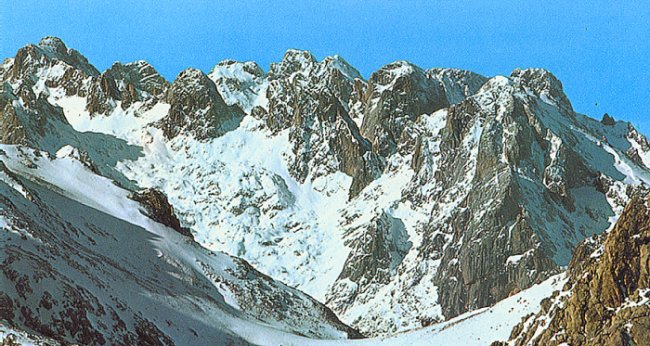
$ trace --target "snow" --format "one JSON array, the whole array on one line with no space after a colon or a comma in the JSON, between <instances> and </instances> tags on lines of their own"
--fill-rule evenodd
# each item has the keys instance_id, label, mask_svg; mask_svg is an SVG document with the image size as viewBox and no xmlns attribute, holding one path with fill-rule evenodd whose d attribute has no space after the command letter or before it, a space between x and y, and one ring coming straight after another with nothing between
<instances>
[{"instance_id":1,"label":"snow","mask_svg":"<svg viewBox=\"0 0 650 346\"><path fill-rule=\"evenodd\" d=\"M17 330L6 325L5 325L3 321L0 321L0 341L6 340L9 336L13 337L13 341L18 343L22 346L38 346L43 345L56 344L51 340L46 339L39 337L34 336L19 330ZM9 345L8 341L6 344Z\"/></svg>"},{"instance_id":2,"label":"snow","mask_svg":"<svg viewBox=\"0 0 650 346\"><path fill-rule=\"evenodd\" d=\"M519 255L513 255L508 257L506 261L506 264L509 265L515 265L523 258L532 254L533 254L534 250L532 248L524 253Z\"/></svg>"},{"instance_id":3,"label":"snow","mask_svg":"<svg viewBox=\"0 0 650 346\"><path fill-rule=\"evenodd\" d=\"M646 168L650 168L650 151L644 151L644 148L637 141L632 138L628 137L628 141L632 146L638 153L641 160L643 164Z\"/></svg>"},{"instance_id":4,"label":"snow","mask_svg":"<svg viewBox=\"0 0 650 346\"><path fill-rule=\"evenodd\" d=\"M646 185L650 185L650 177L646 172L642 172L631 165L626 158L624 158L611 147L607 144L602 144L604 150L611 154L615 160L615 166L618 171L625 175L624 183L631 185L638 185L641 183L645 183Z\"/></svg>"},{"instance_id":5,"label":"snow","mask_svg":"<svg viewBox=\"0 0 650 346\"><path fill-rule=\"evenodd\" d=\"M143 106L141 102L136 102L126 110L122 110L119 100L113 111L107 115L95 115L91 116L86 109L87 102L85 98L77 96L71 96L59 98L50 96L50 102L62 107L67 120L74 129L80 132L98 132L113 135L119 138L124 139L131 144L139 144L139 141L134 141L141 133L142 129L148 125L161 119L168 113L170 106L164 103L157 103L152 108L145 111L140 114L139 109ZM59 94L56 89L53 94Z\"/></svg>"},{"instance_id":6,"label":"snow","mask_svg":"<svg viewBox=\"0 0 650 346\"><path fill-rule=\"evenodd\" d=\"M185 222L194 232L196 240L210 249L222 251L245 258L264 273L298 288L321 300L340 272L349 251L342 243L342 232L338 226L339 208L345 205L351 178L339 172L327 178L299 184L289 173L285 158L289 155L288 132L273 136L259 128L260 122L252 117L245 117L239 128L207 143L181 136L168 143L157 129L149 128L142 138L129 137L129 141L139 141L146 155L133 162L122 162L117 166L127 177L139 182L142 187L157 187L166 192L170 201Z\"/></svg>"},{"instance_id":7,"label":"snow","mask_svg":"<svg viewBox=\"0 0 650 346\"><path fill-rule=\"evenodd\" d=\"M375 83L375 91L377 95L381 94L387 90L392 90L398 78L411 74L415 72L416 67L409 62L400 60L401 61L396 61L384 67L390 75L391 80L383 84Z\"/></svg>"},{"instance_id":8,"label":"snow","mask_svg":"<svg viewBox=\"0 0 650 346\"><path fill-rule=\"evenodd\" d=\"M221 294L224 303L236 310L240 310L240 297L236 296L230 286L219 279L224 277L238 282L230 273L237 268L233 259L225 254L207 251L197 246L192 246L179 234L142 214L138 203L128 198L130 192L117 186L109 179L96 175L70 155L76 149L69 147L62 148L53 160L42 156L39 160L32 149L21 149L15 146L0 145L6 156L3 161L12 172L53 190L65 197L103 213L124 221L128 224L140 227L156 236L149 240L155 251L151 252L159 262L174 265L180 273L167 273L181 280L188 280L186 271L191 270L195 273L203 273ZM160 304L162 309L171 308L182 314L198 314L191 307L195 305L201 306L203 318L207 318L213 327L221 327L230 330L256 344L276 344L280 341L298 345L302 339L286 331L289 327L298 328L300 326L288 326L279 321L268 324L252 318L226 312L215 307L214 302L204 301L199 297L190 297L172 298L168 295L158 295L153 292L143 291L142 293ZM343 333L328 325L318 326L325 334L335 338L345 337ZM301 292L293 291L296 300L307 299ZM195 299L189 306L177 299ZM0 226L4 227L8 224L3 216L0 220ZM125 294L117 289L114 294ZM35 167L27 162L37 163ZM102 238L96 238L97 243Z\"/></svg>"},{"instance_id":9,"label":"snow","mask_svg":"<svg viewBox=\"0 0 650 346\"><path fill-rule=\"evenodd\" d=\"M524 316L539 311L541 302L545 298L549 296L555 291L561 289L567 281L565 274L558 274L519 293L505 299L488 308L484 308L469 312L447 321L414 331L408 332L385 338L373 338L361 340L341 341L309 341L306 345L415 345L445 345L486 346L495 341L507 341L514 326L519 323Z\"/></svg>"},{"instance_id":10,"label":"snow","mask_svg":"<svg viewBox=\"0 0 650 346\"><path fill-rule=\"evenodd\" d=\"M324 70L328 68L332 68L336 69L342 73L344 77L352 81L355 79L363 79L359 72L355 69L346 61L338 55L326 57L320 64L325 68L321 68L321 70ZM324 71L322 71L321 74L324 74Z\"/></svg>"},{"instance_id":11,"label":"snow","mask_svg":"<svg viewBox=\"0 0 650 346\"><path fill-rule=\"evenodd\" d=\"M166 193L184 225L190 227L197 241L208 248L244 258L265 274L306 292L321 301L326 301L329 293L336 297L354 297L354 302L337 312L344 321L379 329L396 327L398 331L413 330L421 324L418 318L443 319L434 279L440 260L422 260L417 250L423 242L425 226L443 227L446 220L457 210L473 186L481 136L490 129L483 114L474 119L461 145L467 154L467 163L452 186L445 192L435 177L439 169L440 145L439 133L446 124L447 110L421 115L415 124L422 132L427 162L418 173L410 168L411 156L397 154L389 158L386 173L365 188L357 198L347 201L351 178L340 172L317 177L311 175L302 184L289 174L288 164L293 158L288 130L275 135L265 129L262 121L246 115L239 128L209 142L201 142L183 135L167 141L153 124L167 114L170 105L159 103L150 108L138 102L123 111L118 100L110 114L90 116L86 110L86 99L78 96L65 97L62 89L51 89L49 101L63 108L66 117L76 131L111 134L143 149L143 155L136 159L120 161L116 168L140 187L156 187ZM362 233L376 217L384 213L402 223L406 237L395 245L407 249L406 255L392 263L389 284L363 286L348 279L337 280L351 249L345 243ZM88 179L88 169L75 163L77 155L73 147L64 147L53 162L39 163L39 171L46 171L50 183L61 188L71 198L132 223L147 227L145 220L127 211L134 207L121 190L113 190L110 181L92 179L73 184L78 179ZM613 217L606 203L588 210L590 200L600 196L593 189L581 188L570 191L578 200L576 212L568 214L547 211L542 196L545 191L532 162L532 169L516 167L524 191L530 199L529 209L540 212L535 217L544 223L544 230L558 248L554 258L560 262L569 260L572 238L565 242L566 225L559 220L564 217L575 221L575 228L583 232L587 226L598 225L587 230L585 236L606 227L583 216L586 210L613 223L619 211L613 200L607 200L614 211ZM547 153L552 165L559 159L559 150L570 133L581 131L586 135L578 139L577 151L587 148L585 155L612 158L611 169L621 173L626 185L650 182L650 175L625 158L620 145L603 143L595 150L594 131L583 129L566 132L555 102L542 92L538 120L542 128L548 128L549 152L534 152L542 162ZM268 81L245 70L248 63L229 62L215 66L209 75L228 104L241 106L248 114L254 106L267 106ZM515 81L502 75L488 80L474 97L486 115L496 113L496 121L503 124L503 147L515 138L516 124L503 121L517 98L536 97L530 90L515 91ZM288 77L335 68L351 79L361 76L339 56L329 57L318 63L304 51L290 50L284 59L298 62L304 68ZM453 339L451 323L465 326L468 321L493 312L484 309L464 315L467 320L456 319L429 330L429 334L444 335ZM379 92L391 88L397 78L414 72L415 67L407 62L395 62L389 71L391 82L375 86ZM214 282L229 307L241 309L231 288L222 282ZM84 191L95 186L97 191L110 194L106 204ZM529 251L506 258L505 266L516 265L533 251ZM60 67L41 72L55 78L62 73ZM157 248L158 258L165 259L172 249ZM494 201L487 201L484 209L472 215L477 221ZM509 164L504 149L500 158L502 164ZM409 200L408 192L418 196L417 203ZM57 175L57 171L69 172L70 177ZM270 68L280 70L285 61ZM443 196L434 202L434 192ZM20 174L34 174L28 168ZM362 116L354 119L360 125ZM245 87L234 87L242 82Z\"/></svg>"},{"instance_id":12,"label":"snow","mask_svg":"<svg viewBox=\"0 0 650 346\"><path fill-rule=\"evenodd\" d=\"M219 283L216 287L223 297L225 302L229 305L238 310L242 310L241 309L238 302L230 288L229 288L227 284L223 283Z\"/></svg>"},{"instance_id":13,"label":"snow","mask_svg":"<svg viewBox=\"0 0 650 346\"><path fill-rule=\"evenodd\" d=\"M239 105L246 113L250 113L253 107L258 106L267 107L266 90L268 87L268 81L250 73L248 70L260 68L253 62L237 62L228 60L216 65L208 75L209 78L214 81L224 101L229 105ZM229 84L234 82L234 85Z\"/></svg>"},{"instance_id":14,"label":"snow","mask_svg":"<svg viewBox=\"0 0 650 346\"><path fill-rule=\"evenodd\" d=\"M0 181L4 182L5 183L20 193L23 197L27 198L28 194L24 187L17 181L10 176L5 172L1 170L0 171Z\"/></svg>"}]
</instances>

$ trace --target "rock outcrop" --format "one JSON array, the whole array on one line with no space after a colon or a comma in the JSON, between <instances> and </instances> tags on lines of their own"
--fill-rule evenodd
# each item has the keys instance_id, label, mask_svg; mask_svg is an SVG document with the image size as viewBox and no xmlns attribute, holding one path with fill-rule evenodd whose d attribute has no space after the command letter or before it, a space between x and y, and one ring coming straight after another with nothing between
<instances>
[{"instance_id":1,"label":"rock outcrop","mask_svg":"<svg viewBox=\"0 0 650 346\"><path fill-rule=\"evenodd\" d=\"M445 95L442 83L427 77L426 72L420 68L405 61L399 61L383 67L371 75L364 99L366 100L365 111L361 128L361 134L372 143L374 149L379 155L386 157L395 153L398 141L404 128L408 121L414 121L419 115L432 113L449 105Z\"/></svg>"},{"instance_id":2,"label":"rock outcrop","mask_svg":"<svg viewBox=\"0 0 650 346\"><path fill-rule=\"evenodd\" d=\"M188 228L182 227L180 222L177 217L172 206L170 205L166 196L159 190L149 188L135 193L130 196L130 198L141 203L144 208L147 215L152 219L160 223L173 229L177 232L193 239L192 234Z\"/></svg>"},{"instance_id":3,"label":"rock outcrop","mask_svg":"<svg viewBox=\"0 0 650 346\"><path fill-rule=\"evenodd\" d=\"M602 118L600 122L604 125L611 126L615 125L615 119L612 117L607 113L605 113Z\"/></svg>"},{"instance_id":4,"label":"rock outcrop","mask_svg":"<svg viewBox=\"0 0 650 346\"><path fill-rule=\"evenodd\" d=\"M238 106L228 106L219 93L215 84L200 70L189 68L180 73L167 92L166 100L171 106L169 114L158 123L165 136L170 139L181 133L189 134L200 140L204 140L220 136L238 127L244 114Z\"/></svg>"},{"instance_id":5,"label":"rock outcrop","mask_svg":"<svg viewBox=\"0 0 650 346\"><path fill-rule=\"evenodd\" d=\"M150 107L164 99L164 96L170 85L151 65L144 61L138 61L133 63L123 64L116 62L107 70L92 81L89 88L88 95L87 110L92 114L107 114L115 108L118 101L122 110L125 110L136 102L142 102L146 105L145 109Z\"/></svg>"},{"instance_id":6,"label":"rock outcrop","mask_svg":"<svg viewBox=\"0 0 650 346\"><path fill-rule=\"evenodd\" d=\"M567 270L569 280L562 292L556 292L542 303L542 310L534 316L528 316L512 331L511 342L518 345L559 345L564 344L577 345L644 345L650 343L650 209L647 198L637 196L630 201L611 231L601 236L582 243L576 250Z\"/></svg>"}]
</instances>

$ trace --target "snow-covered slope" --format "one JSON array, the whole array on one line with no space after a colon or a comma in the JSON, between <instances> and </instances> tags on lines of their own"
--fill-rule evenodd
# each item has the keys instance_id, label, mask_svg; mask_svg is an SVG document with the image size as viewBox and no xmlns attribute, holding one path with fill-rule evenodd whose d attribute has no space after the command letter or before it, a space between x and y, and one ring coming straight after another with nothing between
<instances>
[{"instance_id":1,"label":"snow-covered slope","mask_svg":"<svg viewBox=\"0 0 650 346\"><path fill-rule=\"evenodd\" d=\"M0 165L3 173L0 179L0 225L2 229L2 267L4 275L0 297L3 307L1 318L15 327L61 341L88 344L121 343L188 344L233 343L275 344L275 340L291 340L293 334L322 338L343 338L357 334L344 325L326 308L313 299L258 272L245 262L221 253L206 250L184 235L147 217L143 206L132 199L129 192L117 186L111 181L92 172L72 155L73 150L65 146L54 158L43 152L21 147L2 145L0 149Z\"/></svg>"},{"instance_id":2,"label":"snow-covered slope","mask_svg":"<svg viewBox=\"0 0 650 346\"><path fill-rule=\"evenodd\" d=\"M439 345L487 346L496 341L508 339L512 329L522 318L539 310L540 304L544 298L548 297L549 293L560 289L567 282L564 273L551 277L545 281L515 295L501 301L493 306L475 310L461 315L447 321L417 330L382 338L372 338L361 340L339 342L335 341L311 341L315 345Z\"/></svg>"}]
</instances>

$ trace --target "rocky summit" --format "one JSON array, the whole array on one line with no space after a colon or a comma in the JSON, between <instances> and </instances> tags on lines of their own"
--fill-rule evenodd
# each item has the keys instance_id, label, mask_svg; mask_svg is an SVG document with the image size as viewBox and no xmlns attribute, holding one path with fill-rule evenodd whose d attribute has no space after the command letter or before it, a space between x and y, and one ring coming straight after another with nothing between
<instances>
[{"instance_id":1,"label":"rocky summit","mask_svg":"<svg viewBox=\"0 0 650 346\"><path fill-rule=\"evenodd\" d=\"M531 68L491 77L454 68L422 68L404 60L387 64L365 78L345 59L336 55L319 59L307 51L291 49L265 72L257 63L223 60L207 73L187 67L170 83L147 62L116 63L102 73L58 38L46 37L40 43L27 45L0 65L0 206L1 247L0 336L10 341L97 344L255 344L305 344L330 339L381 337L366 342L406 343L451 342L454 335L477 336L477 345L499 340L513 344L646 344L648 339L647 229L647 203L643 197L650 185L650 142L630 124L606 114L599 121L575 111L560 82L549 70ZM567 282L556 294L550 288Z\"/></svg>"}]
</instances>

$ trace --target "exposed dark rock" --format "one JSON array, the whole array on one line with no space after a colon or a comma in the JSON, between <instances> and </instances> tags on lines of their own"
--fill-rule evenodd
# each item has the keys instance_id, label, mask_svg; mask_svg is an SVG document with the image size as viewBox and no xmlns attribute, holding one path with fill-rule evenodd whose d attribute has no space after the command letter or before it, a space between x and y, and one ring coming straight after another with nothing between
<instances>
[{"instance_id":1,"label":"exposed dark rock","mask_svg":"<svg viewBox=\"0 0 650 346\"><path fill-rule=\"evenodd\" d=\"M340 279L346 278L363 286L369 283L387 283L391 271L397 267L411 247L404 225L401 221L383 212L379 217L373 219L369 228L353 229L349 232L360 232L345 244L353 249L340 275Z\"/></svg>"},{"instance_id":2,"label":"exposed dark rock","mask_svg":"<svg viewBox=\"0 0 650 346\"><path fill-rule=\"evenodd\" d=\"M190 134L200 140L217 137L237 128L243 117L243 111L237 106L228 106L218 92L215 83L199 70L190 68L182 71L167 92L166 100L171 106L169 114L158 123L164 134L168 138L172 138L183 132Z\"/></svg>"},{"instance_id":3,"label":"exposed dark rock","mask_svg":"<svg viewBox=\"0 0 650 346\"><path fill-rule=\"evenodd\" d=\"M552 73L547 70L539 68L534 68L530 69L515 69L511 74L511 78L512 78L523 87L531 90L538 95L544 100L548 100L556 103L560 110L565 116L572 117L574 116L573 108L568 98L564 92L562 84Z\"/></svg>"},{"instance_id":4,"label":"exposed dark rock","mask_svg":"<svg viewBox=\"0 0 650 346\"><path fill-rule=\"evenodd\" d=\"M1 345L4 346L21 346L21 343L18 342L17 339L16 335L9 333L1 340Z\"/></svg>"},{"instance_id":5,"label":"exposed dark rock","mask_svg":"<svg viewBox=\"0 0 650 346\"><path fill-rule=\"evenodd\" d=\"M19 81L23 84L31 86L41 77L45 79L44 84L51 88L62 88L66 95L76 95L84 97L86 93L86 84L90 77L98 76L99 72L77 51L66 47L60 39L53 37L46 37L37 45L28 45L18 50L9 69L0 76L0 81ZM54 70L56 72L46 76L39 76L40 71Z\"/></svg>"},{"instance_id":6,"label":"exposed dark rock","mask_svg":"<svg viewBox=\"0 0 650 346\"><path fill-rule=\"evenodd\" d=\"M625 153L627 157L637 164L642 167L646 167L648 165L644 161L642 157L642 153L647 155L650 151L650 143L645 136L640 133L629 123L628 130L627 139L638 144L635 146L631 146Z\"/></svg>"},{"instance_id":7,"label":"exposed dark rock","mask_svg":"<svg viewBox=\"0 0 650 346\"><path fill-rule=\"evenodd\" d=\"M443 85L438 81L428 78L425 71L418 67L407 62L399 61L383 67L371 75L364 98L365 102L365 113L360 133L373 144L373 150L383 157L387 157L395 152L397 147L397 142L408 120L412 121L422 114L427 114L448 106L448 102L445 97Z\"/></svg>"},{"instance_id":8,"label":"exposed dark rock","mask_svg":"<svg viewBox=\"0 0 650 346\"><path fill-rule=\"evenodd\" d=\"M38 68L42 66L50 66L59 60L79 70L84 76L95 76L99 75L99 71L90 64L87 59L74 49L68 49L65 45L59 38L53 37L45 37L40 41L38 45L28 45L18 50L11 71L10 77L14 80L33 80L36 75Z\"/></svg>"},{"instance_id":9,"label":"exposed dark rock","mask_svg":"<svg viewBox=\"0 0 650 346\"><path fill-rule=\"evenodd\" d=\"M98 77L91 86L88 92L88 98L87 109L90 114L103 114L107 113L113 109L115 100L119 100L121 96L120 92L114 79L109 77L104 73Z\"/></svg>"},{"instance_id":10,"label":"exposed dark rock","mask_svg":"<svg viewBox=\"0 0 650 346\"><path fill-rule=\"evenodd\" d=\"M281 62L271 64L268 75L270 80L286 78L297 72L304 72L309 70L317 61L316 59L309 51L290 49L285 54Z\"/></svg>"},{"instance_id":11,"label":"exposed dark rock","mask_svg":"<svg viewBox=\"0 0 650 346\"><path fill-rule=\"evenodd\" d=\"M112 65L104 74L114 80L121 83L119 89L122 94L123 108L125 108L132 103L136 101L143 101L149 98L162 99L170 84L149 64L145 61L140 60L132 63L124 64L117 62Z\"/></svg>"},{"instance_id":12,"label":"exposed dark rock","mask_svg":"<svg viewBox=\"0 0 650 346\"><path fill-rule=\"evenodd\" d=\"M358 125L351 117L350 103L355 102L354 89L363 88L359 73L340 57L328 57L319 63L309 52L289 50L282 62L272 65L269 74L270 85L267 90L268 109L265 113L260 107L253 110L255 116L264 119L268 128L276 133L289 128L289 136L295 158L290 165L290 173L302 182L311 175L312 179L336 171L341 171L353 177L353 183L349 192L350 198L354 197L371 181L379 176L383 168L383 160L373 153L370 142L362 136Z\"/></svg>"},{"instance_id":13,"label":"exposed dark rock","mask_svg":"<svg viewBox=\"0 0 650 346\"><path fill-rule=\"evenodd\" d=\"M154 346L161 345L170 346L174 345L174 343L169 336L165 335L156 325L149 321L145 319L138 319L135 325L135 331L137 335L137 344L145 346Z\"/></svg>"},{"instance_id":14,"label":"exposed dark rock","mask_svg":"<svg viewBox=\"0 0 650 346\"><path fill-rule=\"evenodd\" d=\"M156 221L173 229L183 235L193 239L193 235L188 228L182 227L179 220L174 212L173 206L169 203L165 194L155 189L150 188L138 192L131 195L130 198L140 203L145 209L148 216L155 221Z\"/></svg>"},{"instance_id":15,"label":"exposed dark rock","mask_svg":"<svg viewBox=\"0 0 650 346\"><path fill-rule=\"evenodd\" d=\"M595 175L580 156L562 142L576 140L566 132L562 139L538 123L536 104L530 104L510 95L517 89L510 84L504 86L495 83L484 87L483 94L488 96L492 89L499 93L488 100L494 104L479 103L477 99L471 98L448 108L446 125L441 132L441 160L438 165L445 168L436 172L436 183L443 191L453 188L459 179L466 179L467 174L473 174L472 186L459 206L443 224L429 230L430 237L425 237L421 252L424 259L439 254L440 244L433 241L440 230L452 236L451 246L446 246L435 281L439 288L439 300L446 318L456 316L466 311L489 305L544 279L559 270L553 250L557 247L549 237L546 223L538 214L542 208L534 203L557 204L561 213L575 211L573 189L592 185ZM477 148L475 168L467 167L472 158L466 149L468 141L476 141L476 127L481 127ZM541 184L533 189L527 180L522 180L517 167L528 167ZM534 202L538 198L532 191L544 189L549 196L546 202ZM560 87L544 79L540 89L544 92ZM416 151L415 167L420 169L425 159ZM594 214L592 223L605 222L603 215ZM543 153L543 167L537 158ZM604 194L599 200L606 205ZM566 227L575 227L569 220ZM427 171L419 172L426 178ZM574 242L582 240L578 235Z\"/></svg>"},{"instance_id":16,"label":"exposed dark rock","mask_svg":"<svg viewBox=\"0 0 650 346\"><path fill-rule=\"evenodd\" d=\"M602 124L608 126L614 126L616 122L614 118L612 117L607 113L605 113L602 118L601 121Z\"/></svg>"},{"instance_id":17,"label":"exposed dark rock","mask_svg":"<svg viewBox=\"0 0 650 346\"><path fill-rule=\"evenodd\" d=\"M393 217L385 212L373 219L369 225L365 225L349 230L348 240L345 244L352 249L339 276L337 286L347 285L347 282L353 282L355 289L335 288L345 292L347 296L328 296L327 304L334 307L338 310L344 310L349 302L354 300L359 293L374 293L379 284L387 284L391 276L411 248L412 244L409 240L404 225L401 220Z\"/></svg>"},{"instance_id":18,"label":"exposed dark rock","mask_svg":"<svg viewBox=\"0 0 650 346\"><path fill-rule=\"evenodd\" d=\"M145 109L164 99L165 93L169 89L169 84L151 65L144 61L137 61L137 62L126 64L116 63L98 77L93 80L88 93L88 102L87 109L90 114L105 114L114 109L116 101L121 101L120 105L122 109L127 109L134 103L140 101L146 104Z\"/></svg>"},{"instance_id":19,"label":"exposed dark rock","mask_svg":"<svg viewBox=\"0 0 650 346\"><path fill-rule=\"evenodd\" d=\"M12 299L4 292L0 292L0 319L6 321L10 323L14 320L14 308Z\"/></svg>"}]
</instances>

